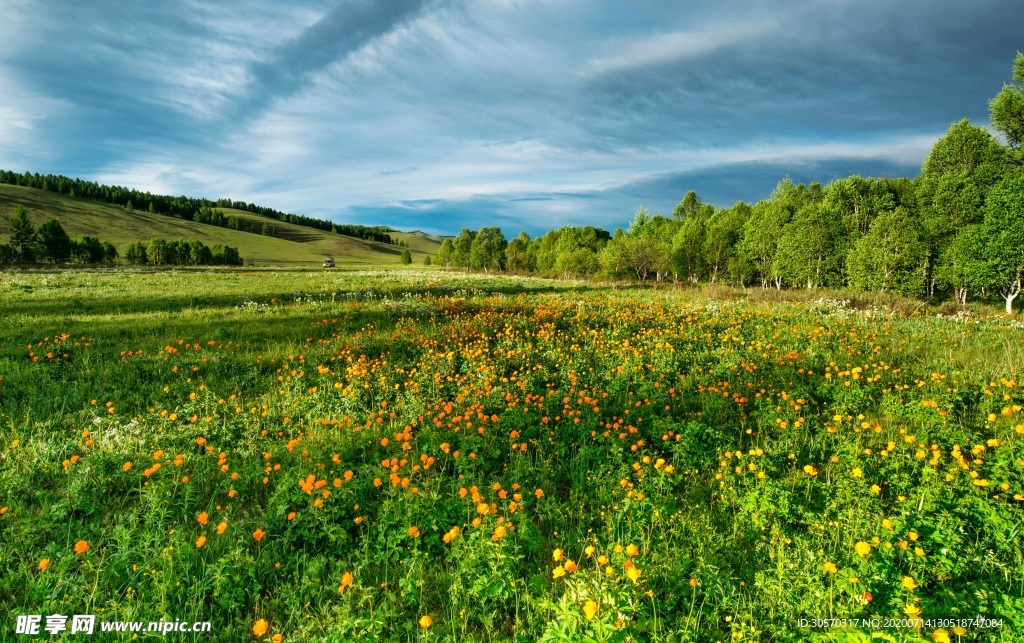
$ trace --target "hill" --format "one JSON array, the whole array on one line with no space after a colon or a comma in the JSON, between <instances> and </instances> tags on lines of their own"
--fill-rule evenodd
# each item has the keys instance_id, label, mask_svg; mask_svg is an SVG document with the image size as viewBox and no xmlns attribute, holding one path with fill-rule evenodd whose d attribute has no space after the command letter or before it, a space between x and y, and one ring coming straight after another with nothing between
<instances>
[{"instance_id":1,"label":"hill","mask_svg":"<svg viewBox=\"0 0 1024 643\"><path fill-rule=\"evenodd\" d=\"M119 207L32 188L0 184L0 238L9 235L8 219L19 205L24 207L30 220L37 227L49 218L56 218L72 237L79 235L91 235L112 243L122 252L131 243L161 237L168 239L195 238L208 245L221 244L237 247L244 260L260 265L319 265L326 256L333 256L338 265L381 265L398 263L402 249L392 245L360 239L276 220L241 210L223 209L224 215L271 223L277 230L276 238L219 227L137 210L129 211ZM429 238L411 233L395 232L391 237L408 240L414 263L421 264L426 254L434 255L441 244Z\"/></svg>"}]
</instances>

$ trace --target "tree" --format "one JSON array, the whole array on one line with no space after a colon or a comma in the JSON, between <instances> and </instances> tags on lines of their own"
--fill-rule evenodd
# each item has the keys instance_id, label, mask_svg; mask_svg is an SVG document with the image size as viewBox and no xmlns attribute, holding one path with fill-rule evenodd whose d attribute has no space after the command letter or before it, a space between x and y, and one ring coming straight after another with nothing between
<instances>
[{"instance_id":1,"label":"tree","mask_svg":"<svg viewBox=\"0 0 1024 643\"><path fill-rule=\"evenodd\" d=\"M412 262L412 257L410 252L408 249L404 249L401 254L400 257L401 264L406 265L410 265Z\"/></svg>"},{"instance_id":2,"label":"tree","mask_svg":"<svg viewBox=\"0 0 1024 643\"><path fill-rule=\"evenodd\" d=\"M725 273L728 267L728 260L736 253L736 246L742 235L743 227L751 211L750 206L742 202L738 202L733 208L716 210L708 221L705 239L705 254L709 268L711 281L716 281L719 275Z\"/></svg>"},{"instance_id":3,"label":"tree","mask_svg":"<svg viewBox=\"0 0 1024 643\"><path fill-rule=\"evenodd\" d=\"M508 270L516 272L529 272L536 269L536 256L529 236L524 230L518 236L508 243L505 251L506 259L506 265Z\"/></svg>"},{"instance_id":4,"label":"tree","mask_svg":"<svg viewBox=\"0 0 1024 643\"><path fill-rule=\"evenodd\" d=\"M146 250L146 256L150 264L157 266L164 264L167 260L167 242L161 238L156 238L149 241Z\"/></svg>"},{"instance_id":5,"label":"tree","mask_svg":"<svg viewBox=\"0 0 1024 643\"><path fill-rule=\"evenodd\" d=\"M1020 151L1024 142L1024 54L1018 52L1013 65L1013 83L1004 85L1000 92L989 102L990 115L993 126L999 131L1003 133L1010 147L1015 150Z\"/></svg>"},{"instance_id":6,"label":"tree","mask_svg":"<svg viewBox=\"0 0 1024 643\"><path fill-rule=\"evenodd\" d=\"M697 283L706 274L706 264L704 252L705 236L705 223L700 217L687 217L682 223L672 239L671 255L673 267L677 274L681 274L691 283Z\"/></svg>"},{"instance_id":7,"label":"tree","mask_svg":"<svg viewBox=\"0 0 1024 643\"><path fill-rule=\"evenodd\" d=\"M103 254L103 263L107 265L114 265L119 255L115 246L109 242L102 242Z\"/></svg>"},{"instance_id":8,"label":"tree","mask_svg":"<svg viewBox=\"0 0 1024 643\"><path fill-rule=\"evenodd\" d=\"M148 263L146 245L140 242L136 242L129 245L125 252L125 260L132 265L143 265Z\"/></svg>"},{"instance_id":9,"label":"tree","mask_svg":"<svg viewBox=\"0 0 1024 643\"><path fill-rule=\"evenodd\" d=\"M986 257L990 263L994 280L993 285L1004 299L1006 314L1012 314L1012 303L1021 291L1022 281L1024 274L1024 173L1018 171L998 184L991 191L986 202L985 216L982 227L986 241Z\"/></svg>"},{"instance_id":10,"label":"tree","mask_svg":"<svg viewBox=\"0 0 1024 643\"><path fill-rule=\"evenodd\" d=\"M986 257L986 236L982 225L975 224L965 227L959 232L952 243L943 251L936 268L936 276L939 284L943 287L951 289L957 302L966 306L968 294L984 292L996 283L996 277L992 265Z\"/></svg>"},{"instance_id":11,"label":"tree","mask_svg":"<svg viewBox=\"0 0 1024 643\"><path fill-rule=\"evenodd\" d=\"M453 247L452 264L457 267L466 268L470 267L470 255L473 241L477 233L466 228L462 228L459 235L453 240Z\"/></svg>"},{"instance_id":12,"label":"tree","mask_svg":"<svg viewBox=\"0 0 1024 643\"><path fill-rule=\"evenodd\" d=\"M505 266L505 251L508 244L504 235L499 227L483 227L475 236L470 248L470 266L475 269L483 269L486 273L490 270L503 270Z\"/></svg>"},{"instance_id":13,"label":"tree","mask_svg":"<svg viewBox=\"0 0 1024 643\"><path fill-rule=\"evenodd\" d=\"M104 258L104 251L102 243L97 237L86 235L79 235L72 243L72 256L77 263L93 265L102 263Z\"/></svg>"},{"instance_id":14,"label":"tree","mask_svg":"<svg viewBox=\"0 0 1024 643\"><path fill-rule=\"evenodd\" d=\"M70 260L72 251L72 242L69 236L57 220L52 218L42 224L37 233L39 255L41 259L55 263L65 263Z\"/></svg>"},{"instance_id":15,"label":"tree","mask_svg":"<svg viewBox=\"0 0 1024 643\"><path fill-rule=\"evenodd\" d=\"M850 285L863 290L876 290L914 296L923 294L924 277L921 267L925 258L926 248L920 237L917 225L903 207L893 212L882 214L876 218L867 234L859 240L850 251L847 260Z\"/></svg>"},{"instance_id":16,"label":"tree","mask_svg":"<svg viewBox=\"0 0 1024 643\"><path fill-rule=\"evenodd\" d=\"M432 260L430 255L426 255L423 261L423 265L428 267L432 265Z\"/></svg>"},{"instance_id":17,"label":"tree","mask_svg":"<svg viewBox=\"0 0 1024 643\"><path fill-rule=\"evenodd\" d=\"M842 219L826 207L823 202L810 202L795 214L791 222L785 226L780 238L776 257L775 268L781 276L792 284L804 286L809 289L822 286L841 286L843 279L843 259L848 247L847 235Z\"/></svg>"},{"instance_id":18,"label":"tree","mask_svg":"<svg viewBox=\"0 0 1024 643\"><path fill-rule=\"evenodd\" d=\"M276 227L266 222L262 224L261 233L263 236L276 237L277 235L277 231Z\"/></svg>"},{"instance_id":19,"label":"tree","mask_svg":"<svg viewBox=\"0 0 1024 643\"><path fill-rule=\"evenodd\" d=\"M453 266L454 256L454 248L452 239L448 238L443 240L436 257L436 263L447 268Z\"/></svg>"},{"instance_id":20,"label":"tree","mask_svg":"<svg viewBox=\"0 0 1024 643\"><path fill-rule=\"evenodd\" d=\"M21 206L17 206L13 216L10 220L10 244L14 256L14 260L28 262L33 261L35 257L35 251L36 231L28 219L25 209Z\"/></svg>"},{"instance_id":21,"label":"tree","mask_svg":"<svg viewBox=\"0 0 1024 643\"><path fill-rule=\"evenodd\" d=\"M695 216L699 211L702 205L700 197L693 190L689 190L684 197L676 207L673 213L674 218L678 219L682 219Z\"/></svg>"}]
</instances>

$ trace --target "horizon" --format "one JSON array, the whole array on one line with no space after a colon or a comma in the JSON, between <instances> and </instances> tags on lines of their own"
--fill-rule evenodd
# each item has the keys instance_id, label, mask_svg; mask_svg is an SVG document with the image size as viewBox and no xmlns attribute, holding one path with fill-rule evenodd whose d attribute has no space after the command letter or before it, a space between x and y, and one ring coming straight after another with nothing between
<instances>
[{"instance_id":1,"label":"horizon","mask_svg":"<svg viewBox=\"0 0 1024 643\"><path fill-rule=\"evenodd\" d=\"M500 226L510 238L523 229L532 235L565 225L626 226L638 206L666 216L690 188L718 207L764 199L783 176L802 183L852 176L915 176L935 140L961 118L988 125L987 102L1010 79L1016 36L1010 0L964 5L954 2L763 2L695 3L683 11L650 1L624 11L609 3L402 0L385 6L365 0L236 6L86 6L60 0L45 10L25 1L8 2L0 50L0 168L62 175L163 194L238 200L337 222L455 235L461 227Z\"/></svg>"}]
</instances>

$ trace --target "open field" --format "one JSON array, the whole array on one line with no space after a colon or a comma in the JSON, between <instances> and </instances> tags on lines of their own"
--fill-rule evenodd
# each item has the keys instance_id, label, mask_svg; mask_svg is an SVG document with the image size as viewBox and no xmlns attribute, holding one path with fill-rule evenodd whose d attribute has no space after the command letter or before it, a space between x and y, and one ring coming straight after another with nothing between
<instances>
[{"instance_id":1,"label":"open field","mask_svg":"<svg viewBox=\"0 0 1024 643\"><path fill-rule=\"evenodd\" d=\"M0 640L8 640L18 614L96 614L99 621L212 621L210 634L170 634L179 641L593 641L868 640L875 631L894 641L1020 640L1024 633L1024 399L1018 379L1024 364L1023 325L1006 317L942 316L923 306L912 315L824 300L795 303L713 298L704 290L672 291L426 271L217 270L0 272ZM799 619L876 617L877 625L811 629Z\"/></svg>"},{"instance_id":2,"label":"open field","mask_svg":"<svg viewBox=\"0 0 1024 643\"><path fill-rule=\"evenodd\" d=\"M56 218L72 237L79 235L91 235L114 244L122 254L130 243L161 237L168 239L195 238L210 246L218 243L238 247L243 259L262 265L300 266L321 263L326 256L333 256L339 265L398 265L402 249L395 246L331 233L303 226L282 222L239 210L221 209L227 217L232 215L273 225L280 231L278 238L183 220L139 210L129 212L120 207L20 186L0 185L0 236L9 235L8 219L19 205L24 207L31 222L37 227L49 218ZM418 235L395 233L396 237L409 240L414 263L421 264L425 254L435 254L441 244Z\"/></svg>"}]
</instances>

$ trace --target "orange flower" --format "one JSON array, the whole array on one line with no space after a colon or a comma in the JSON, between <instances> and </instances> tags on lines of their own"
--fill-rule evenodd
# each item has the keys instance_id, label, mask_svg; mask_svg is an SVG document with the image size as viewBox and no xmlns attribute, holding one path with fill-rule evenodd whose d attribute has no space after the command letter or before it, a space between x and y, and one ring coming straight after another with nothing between
<instances>
[{"instance_id":1,"label":"orange flower","mask_svg":"<svg viewBox=\"0 0 1024 643\"><path fill-rule=\"evenodd\" d=\"M196 540L196 544L195 542L197 548L202 548L206 542L207 540L206 535L202 535Z\"/></svg>"},{"instance_id":2,"label":"orange flower","mask_svg":"<svg viewBox=\"0 0 1024 643\"><path fill-rule=\"evenodd\" d=\"M292 511L293 512L289 512L287 516L287 520L290 521L294 520L296 516L296 512Z\"/></svg>"},{"instance_id":3,"label":"orange flower","mask_svg":"<svg viewBox=\"0 0 1024 643\"><path fill-rule=\"evenodd\" d=\"M218 535L222 534L226 531L227 527L227 523L222 521L222 522L217 525L216 531Z\"/></svg>"},{"instance_id":4,"label":"orange flower","mask_svg":"<svg viewBox=\"0 0 1024 643\"><path fill-rule=\"evenodd\" d=\"M268 628L268 622L263 619L257 620L252 629L254 635L258 637L264 635Z\"/></svg>"},{"instance_id":5,"label":"orange flower","mask_svg":"<svg viewBox=\"0 0 1024 643\"><path fill-rule=\"evenodd\" d=\"M74 550L76 554L83 554L87 552L90 548L88 542L84 540L79 540L74 546Z\"/></svg>"},{"instance_id":6,"label":"orange flower","mask_svg":"<svg viewBox=\"0 0 1024 643\"><path fill-rule=\"evenodd\" d=\"M412 536L413 538L417 538L420 536L420 532L418 528L414 526L413 526L409 528L408 528L407 532L409 536Z\"/></svg>"},{"instance_id":7,"label":"orange flower","mask_svg":"<svg viewBox=\"0 0 1024 643\"><path fill-rule=\"evenodd\" d=\"M536 488L535 494L536 498L540 499L544 496L544 492L542 489L538 488L537 490Z\"/></svg>"},{"instance_id":8,"label":"orange flower","mask_svg":"<svg viewBox=\"0 0 1024 643\"><path fill-rule=\"evenodd\" d=\"M272 643L282 643L283 639L283 635L280 633L276 633L271 639Z\"/></svg>"},{"instance_id":9,"label":"orange flower","mask_svg":"<svg viewBox=\"0 0 1024 643\"><path fill-rule=\"evenodd\" d=\"M204 511L198 515L197 520L201 525L206 525L208 521L208 513Z\"/></svg>"},{"instance_id":10,"label":"orange flower","mask_svg":"<svg viewBox=\"0 0 1024 643\"><path fill-rule=\"evenodd\" d=\"M43 558L45 559L40 560L38 567L40 571L44 571L49 568L50 563L50 559L48 558Z\"/></svg>"},{"instance_id":11,"label":"orange flower","mask_svg":"<svg viewBox=\"0 0 1024 643\"><path fill-rule=\"evenodd\" d=\"M128 461L122 466L122 470L126 472L129 471L132 467L132 462Z\"/></svg>"},{"instance_id":12,"label":"orange flower","mask_svg":"<svg viewBox=\"0 0 1024 643\"><path fill-rule=\"evenodd\" d=\"M626 547L625 553L626 551L627 556L634 557L639 554L639 549L633 544L631 544Z\"/></svg>"},{"instance_id":13,"label":"orange flower","mask_svg":"<svg viewBox=\"0 0 1024 643\"><path fill-rule=\"evenodd\" d=\"M253 532L253 538L258 542L260 542L263 538L265 534L265 532L260 528L256 528L258 529Z\"/></svg>"},{"instance_id":14,"label":"orange flower","mask_svg":"<svg viewBox=\"0 0 1024 643\"><path fill-rule=\"evenodd\" d=\"M354 581L353 576L351 572L345 572L342 577L340 583L338 590L339 594L347 588L353 585Z\"/></svg>"},{"instance_id":15,"label":"orange flower","mask_svg":"<svg viewBox=\"0 0 1024 643\"><path fill-rule=\"evenodd\" d=\"M425 629L429 628L432 624L432 618L428 615L424 615L418 621L421 628Z\"/></svg>"}]
</instances>

